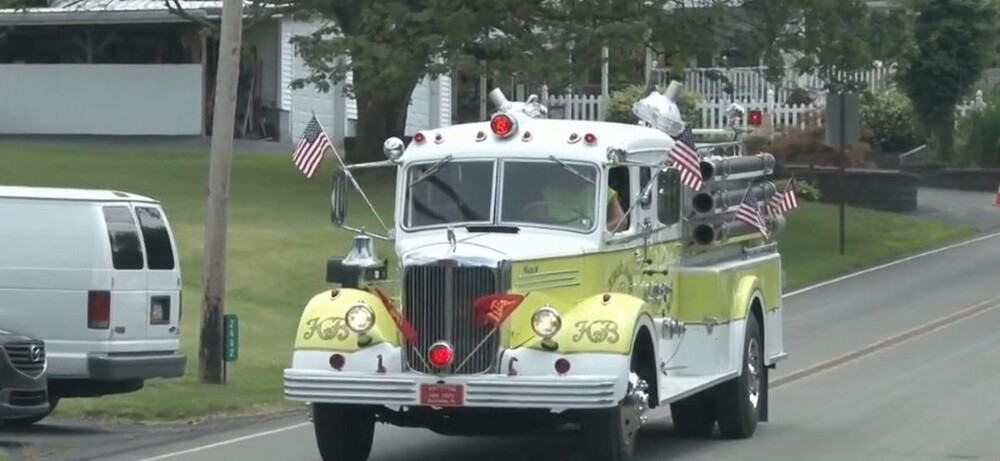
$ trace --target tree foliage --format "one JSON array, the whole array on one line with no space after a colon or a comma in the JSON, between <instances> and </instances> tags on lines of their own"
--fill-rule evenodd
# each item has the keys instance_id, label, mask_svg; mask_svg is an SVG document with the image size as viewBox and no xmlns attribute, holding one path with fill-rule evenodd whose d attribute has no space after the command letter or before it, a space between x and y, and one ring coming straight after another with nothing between
<instances>
[{"instance_id":1,"label":"tree foliage","mask_svg":"<svg viewBox=\"0 0 1000 461\"><path fill-rule=\"evenodd\" d=\"M898 59L905 40L906 17L897 12L872 9L862 0L702 0L696 9L677 8L676 13L662 20L661 28L665 29L658 38L687 58L698 52L725 50L747 56L759 56L764 66L764 78L773 83L780 83L788 74L815 73L829 82L827 89L836 90L857 88L860 83L849 78L855 72L870 68L874 60L882 60L887 66Z\"/></svg>"},{"instance_id":2,"label":"tree foliage","mask_svg":"<svg viewBox=\"0 0 1000 461\"><path fill-rule=\"evenodd\" d=\"M412 91L425 75L437 76L455 69L473 73L541 75L555 88L572 83L586 69L600 64L592 55L604 44L621 46L645 42L645 21L656 7L655 2L636 2L632 0L570 0L558 2L547 0L399 0L324 2L316 0L300 0L298 18L324 24L314 34L293 38L304 61L310 69L310 75L295 82L296 87L311 85L328 92L332 84L342 82L350 70L353 84L345 86L346 93L354 96L358 104L358 132L355 160L376 158L384 137L404 134L406 112Z\"/></svg>"},{"instance_id":3,"label":"tree foliage","mask_svg":"<svg viewBox=\"0 0 1000 461\"><path fill-rule=\"evenodd\" d=\"M930 147L944 160L950 160L954 145L955 107L968 93L983 71L996 36L995 29L997 14L995 3L991 0L912 0L912 6L916 14L913 30L913 46L906 50L903 64L900 70L900 84L912 101L921 121L931 134Z\"/></svg>"}]
</instances>

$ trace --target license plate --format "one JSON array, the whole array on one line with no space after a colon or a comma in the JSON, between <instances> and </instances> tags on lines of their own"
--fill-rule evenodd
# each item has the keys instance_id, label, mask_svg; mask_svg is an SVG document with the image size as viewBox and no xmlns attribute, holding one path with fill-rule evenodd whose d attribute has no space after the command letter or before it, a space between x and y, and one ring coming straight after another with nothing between
<instances>
[{"instance_id":1,"label":"license plate","mask_svg":"<svg viewBox=\"0 0 1000 461\"><path fill-rule=\"evenodd\" d=\"M421 405L441 407L451 407L464 405L464 387L460 384L422 384L420 387L420 399Z\"/></svg>"}]
</instances>

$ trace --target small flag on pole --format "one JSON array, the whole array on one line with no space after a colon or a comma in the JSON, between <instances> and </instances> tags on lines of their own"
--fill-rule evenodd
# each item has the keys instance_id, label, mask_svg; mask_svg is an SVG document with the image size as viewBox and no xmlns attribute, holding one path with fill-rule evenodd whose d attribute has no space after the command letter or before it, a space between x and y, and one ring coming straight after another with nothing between
<instances>
[{"instance_id":1,"label":"small flag on pole","mask_svg":"<svg viewBox=\"0 0 1000 461\"><path fill-rule=\"evenodd\" d=\"M329 149L333 149L332 143L321 126L314 114L306 127L301 138L297 144L293 154L293 160L295 165L307 178L311 178L323 160L325 152Z\"/></svg>"},{"instance_id":2,"label":"small flag on pole","mask_svg":"<svg viewBox=\"0 0 1000 461\"><path fill-rule=\"evenodd\" d=\"M797 198L795 194L794 181L794 177L792 177L785 186L784 190L774 195L768 202L767 207L768 211L771 216L778 216L798 207Z\"/></svg>"},{"instance_id":3,"label":"small flag on pole","mask_svg":"<svg viewBox=\"0 0 1000 461\"><path fill-rule=\"evenodd\" d=\"M751 192L752 186L747 191L737 210L735 219L744 223L758 230L765 238L769 238L768 231L761 213L759 205L754 194Z\"/></svg>"},{"instance_id":4,"label":"small flag on pole","mask_svg":"<svg viewBox=\"0 0 1000 461\"><path fill-rule=\"evenodd\" d=\"M684 138L678 138L669 152L668 157L681 172L681 182L686 186L696 191L700 190L703 185L703 179L700 168L700 157L694 149L681 140Z\"/></svg>"}]
</instances>

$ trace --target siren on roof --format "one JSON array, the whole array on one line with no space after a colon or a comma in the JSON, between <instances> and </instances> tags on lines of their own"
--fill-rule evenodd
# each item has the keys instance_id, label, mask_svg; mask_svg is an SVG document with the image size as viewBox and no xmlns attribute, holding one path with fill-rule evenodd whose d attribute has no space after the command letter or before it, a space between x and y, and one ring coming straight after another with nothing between
<instances>
[{"instance_id":1,"label":"siren on roof","mask_svg":"<svg viewBox=\"0 0 1000 461\"><path fill-rule=\"evenodd\" d=\"M490 99L497 108L497 112L511 115L524 114L531 118L547 118L548 114L547 107L541 104L537 95L533 94L529 96L525 102L509 101L499 88L494 88L489 94Z\"/></svg>"},{"instance_id":2,"label":"siren on roof","mask_svg":"<svg viewBox=\"0 0 1000 461\"><path fill-rule=\"evenodd\" d=\"M681 88L681 83L672 80L666 91L662 93L654 91L634 104L632 110L634 115L650 126L665 132L673 137L679 136L684 130L686 125L682 118L680 111L675 99Z\"/></svg>"}]
</instances>

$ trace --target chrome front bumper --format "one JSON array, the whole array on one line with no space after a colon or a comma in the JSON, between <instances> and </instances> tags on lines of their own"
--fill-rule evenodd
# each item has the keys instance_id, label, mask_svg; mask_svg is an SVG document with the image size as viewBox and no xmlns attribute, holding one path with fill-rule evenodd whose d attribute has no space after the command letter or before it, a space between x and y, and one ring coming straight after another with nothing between
<instances>
[{"instance_id":1,"label":"chrome front bumper","mask_svg":"<svg viewBox=\"0 0 1000 461\"><path fill-rule=\"evenodd\" d=\"M463 392L460 406L491 408L529 408L558 410L614 407L623 398L627 388L627 378L613 375L541 376L511 376L495 374L438 377L414 373L393 373L383 374L286 369L284 373L284 396L290 400L318 403L364 404L394 406L436 406L421 402L422 386L439 384L460 385Z\"/></svg>"}]
</instances>

